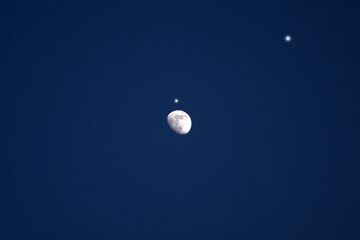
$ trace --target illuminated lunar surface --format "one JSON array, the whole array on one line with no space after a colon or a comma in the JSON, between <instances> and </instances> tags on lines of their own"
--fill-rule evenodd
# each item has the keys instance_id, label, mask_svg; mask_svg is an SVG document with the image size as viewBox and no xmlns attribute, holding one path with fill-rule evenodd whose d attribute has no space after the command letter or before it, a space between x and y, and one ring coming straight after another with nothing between
<instances>
[{"instance_id":1,"label":"illuminated lunar surface","mask_svg":"<svg viewBox=\"0 0 360 240\"><path fill-rule=\"evenodd\" d=\"M176 110L172 112L167 116L167 121L171 129L178 134L184 135L188 133L190 131L192 124L192 123L190 116L185 112L180 110Z\"/></svg>"}]
</instances>

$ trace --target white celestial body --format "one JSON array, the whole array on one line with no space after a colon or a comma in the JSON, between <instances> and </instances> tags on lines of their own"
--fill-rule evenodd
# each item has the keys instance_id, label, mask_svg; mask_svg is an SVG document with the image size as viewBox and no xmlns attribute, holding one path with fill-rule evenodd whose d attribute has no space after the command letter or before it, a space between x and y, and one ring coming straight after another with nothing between
<instances>
[{"instance_id":1,"label":"white celestial body","mask_svg":"<svg viewBox=\"0 0 360 240\"><path fill-rule=\"evenodd\" d=\"M173 101L176 103L180 102L179 101L177 98Z\"/></svg>"},{"instance_id":2,"label":"white celestial body","mask_svg":"<svg viewBox=\"0 0 360 240\"><path fill-rule=\"evenodd\" d=\"M291 40L291 36L290 35L286 35L285 37L285 41L288 42L292 41Z\"/></svg>"},{"instance_id":3,"label":"white celestial body","mask_svg":"<svg viewBox=\"0 0 360 240\"><path fill-rule=\"evenodd\" d=\"M180 110L176 110L172 112L167 116L167 120L168 124L172 130L178 134L184 135L188 133L190 131L192 124L192 122L190 116L185 112Z\"/></svg>"}]
</instances>

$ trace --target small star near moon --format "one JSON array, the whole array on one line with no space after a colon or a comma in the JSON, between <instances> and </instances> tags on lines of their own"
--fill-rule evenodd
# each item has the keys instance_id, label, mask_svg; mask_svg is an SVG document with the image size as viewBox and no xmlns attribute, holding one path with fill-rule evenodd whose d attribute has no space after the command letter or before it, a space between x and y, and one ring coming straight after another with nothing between
<instances>
[{"instance_id":1,"label":"small star near moon","mask_svg":"<svg viewBox=\"0 0 360 240\"><path fill-rule=\"evenodd\" d=\"M285 41L288 42L290 42L292 39L290 35L286 35L285 37Z\"/></svg>"},{"instance_id":2,"label":"small star near moon","mask_svg":"<svg viewBox=\"0 0 360 240\"><path fill-rule=\"evenodd\" d=\"M174 101L174 103L178 103L180 101L176 98Z\"/></svg>"}]
</instances>

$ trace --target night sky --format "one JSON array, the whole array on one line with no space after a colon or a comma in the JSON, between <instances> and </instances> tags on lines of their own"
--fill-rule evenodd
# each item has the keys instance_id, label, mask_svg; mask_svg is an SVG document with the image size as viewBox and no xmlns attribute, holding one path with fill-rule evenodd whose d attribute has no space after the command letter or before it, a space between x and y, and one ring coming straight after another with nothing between
<instances>
[{"instance_id":1,"label":"night sky","mask_svg":"<svg viewBox=\"0 0 360 240\"><path fill-rule=\"evenodd\" d=\"M127 239L131 240L314 239L359 240L360 234L360 1L196 1L22 1L4 0L0 5L0 239ZM167 124L166 117L172 110L185 110L192 118L192 130L186 135L176 134ZM288 33L292 38L290 42L284 40Z\"/></svg>"}]
</instances>

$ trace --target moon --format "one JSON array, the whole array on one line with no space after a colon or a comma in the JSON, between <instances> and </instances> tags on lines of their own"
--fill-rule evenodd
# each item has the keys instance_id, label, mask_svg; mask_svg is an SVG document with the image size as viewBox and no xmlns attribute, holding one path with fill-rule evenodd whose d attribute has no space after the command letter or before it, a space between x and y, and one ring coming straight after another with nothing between
<instances>
[{"instance_id":1,"label":"moon","mask_svg":"<svg viewBox=\"0 0 360 240\"><path fill-rule=\"evenodd\" d=\"M180 110L176 110L172 112L167 116L167 120L168 124L172 130L178 134L184 135L188 133L190 131L192 124L192 122L190 116L185 112Z\"/></svg>"}]
</instances>

